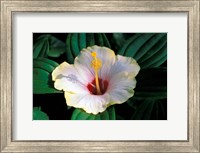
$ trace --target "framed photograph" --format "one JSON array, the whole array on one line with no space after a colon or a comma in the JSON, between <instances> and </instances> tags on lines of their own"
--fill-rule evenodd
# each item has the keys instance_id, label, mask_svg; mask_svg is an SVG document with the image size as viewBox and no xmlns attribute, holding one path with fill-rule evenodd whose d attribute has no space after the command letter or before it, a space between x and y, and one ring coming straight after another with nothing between
<instances>
[{"instance_id":1,"label":"framed photograph","mask_svg":"<svg viewBox=\"0 0 200 153\"><path fill-rule=\"evenodd\" d=\"M199 152L199 75L199 0L191 1L139 1L135 0L125 1L94 1L90 0L82 1L61 1L57 0L43 1L26 0L20 1L1 0L1 6L1 89L1 152L109 152Z\"/></svg>"},{"instance_id":2,"label":"framed photograph","mask_svg":"<svg viewBox=\"0 0 200 153\"><path fill-rule=\"evenodd\" d=\"M49 33L33 33L33 113L33 120L113 120L167 120L167 33ZM56 108L54 102L57 101Z\"/></svg>"}]
</instances>

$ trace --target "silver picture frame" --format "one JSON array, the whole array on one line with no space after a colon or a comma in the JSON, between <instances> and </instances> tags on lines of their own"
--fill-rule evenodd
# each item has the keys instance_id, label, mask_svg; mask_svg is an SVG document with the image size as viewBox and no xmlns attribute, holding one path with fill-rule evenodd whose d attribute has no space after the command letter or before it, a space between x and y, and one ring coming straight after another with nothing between
<instances>
[{"instance_id":1,"label":"silver picture frame","mask_svg":"<svg viewBox=\"0 0 200 153\"><path fill-rule=\"evenodd\" d=\"M191 152L200 152L199 143L199 127L200 123L199 116L200 116L199 109L199 77L200 79L199 72L200 68L199 61L199 16L200 12L199 8L200 0L148 0L144 1L134 0L113 0L115 1L107 0L85 0L81 1L77 0L76 1L70 0L42 0L38 1L34 0L0 0L1 4L1 30L0 73L0 88L1 94L0 98L1 104L1 111L0 116L1 120L0 124L0 141L1 147L0 152L12 153L17 152L54 152L58 153L65 152ZM12 106L13 100L12 96L14 93L13 88L13 79L12 70L13 48L12 43L13 39L12 30L12 17L15 12L20 12L24 13L29 12L47 12L45 13L54 12L139 12L168 13L173 12L175 13L186 12L188 20L188 68L188 115L188 137L187 141L164 141L166 140L158 141L124 141L120 140L112 141L30 141L16 141L12 139L13 130L12 123Z\"/></svg>"}]
</instances>

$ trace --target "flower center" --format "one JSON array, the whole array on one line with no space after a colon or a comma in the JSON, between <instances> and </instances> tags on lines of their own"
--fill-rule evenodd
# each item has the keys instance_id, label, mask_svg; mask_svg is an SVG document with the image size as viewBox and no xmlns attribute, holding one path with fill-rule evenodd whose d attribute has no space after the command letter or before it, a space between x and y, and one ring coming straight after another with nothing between
<instances>
[{"instance_id":1,"label":"flower center","mask_svg":"<svg viewBox=\"0 0 200 153\"><path fill-rule=\"evenodd\" d=\"M93 58L92 63L91 61L91 66L94 70L95 74L95 79L96 91L97 95L101 95L102 93L101 88L100 90L100 85L99 80L100 82L98 75L98 70L102 67L102 63L100 59L96 57L98 56L97 55L96 52L92 52L91 55Z\"/></svg>"},{"instance_id":2,"label":"flower center","mask_svg":"<svg viewBox=\"0 0 200 153\"><path fill-rule=\"evenodd\" d=\"M105 93L107 89L108 85L109 84L107 80L98 79L99 85L99 86L101 93L98 93L97 90L95 78L92 82L87 85L87 87L91 94L97 95L101 95Z\"/></svg>"}]
</instances>

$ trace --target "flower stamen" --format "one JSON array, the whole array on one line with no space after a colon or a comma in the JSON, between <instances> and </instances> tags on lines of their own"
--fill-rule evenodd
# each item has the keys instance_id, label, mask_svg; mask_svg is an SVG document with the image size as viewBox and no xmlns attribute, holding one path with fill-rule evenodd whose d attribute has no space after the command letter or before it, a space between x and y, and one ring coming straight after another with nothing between
<instances>
[{"instance_id":1,"label":"flower stamen","mask_svg":"<svg viewBox=\"0 0 200 153\"><path fill-rule=\"evenodd\" d=\"M92 52L91 55L94 59L93 61L92 59L91 65L94 70L95 74L95 82L97 90L97 94L100 95L101 93L99 82L98 71L102 66L102 64L101 60L97 58L97 56L96 52Z\"/></svg>"}]
</instances>

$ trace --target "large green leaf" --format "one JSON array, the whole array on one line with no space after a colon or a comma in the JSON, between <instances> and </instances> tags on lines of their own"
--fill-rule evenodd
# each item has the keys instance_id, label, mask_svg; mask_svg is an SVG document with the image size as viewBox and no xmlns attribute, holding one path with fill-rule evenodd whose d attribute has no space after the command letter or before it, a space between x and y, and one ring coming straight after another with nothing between
<instances>
[{"instance_id":1,"label":"large green leaf","mask_svg":"<svg viewBox=\"0 0 200 153\"><path fill-rule=\"evenodd\" d=\"M130 99L133 100L135 99L140 100L144 100L148 99L155 100L160 99L167 98L167 68L163 67L158 67L160 68L152 68L144 69L140 71L136 78L137 82L134 96Z\"/></svg>"},{"instance_id":2,"label":"large green leaf","mask_svg":"<svg viewBox=\"0 0 200 153\"><path fill-rule=\"evenodd\" d=\"M33 93L36 94L56 93L60 93L62 91L59 91L54 88L52 79L51 74L52 72L58 64L55 62L51 60L44 58L33 59Z\"/></svg>"},{"instance_id":3,"label":"large green leaf","mask_svg":"<svg viewBox=\"0 0 200 153\"><path fill-rule=\"evenodd\" d=\"M33 120L49 120L49 118L47 114L43 112L42 112L40 107L34 107L33 110Z\"/></svg>"},{"instance_id":4,"label":"large green leaf","mask_svg":"<svg viewBox=\"0 0 200 153\"><path fill-rule=\"evenodd\" d=\"M68 63L72 63L74 62L74 58L78 55L80 51L84 48L95 45L109 47L110 49L110 45L108 40L105 34L103 33L69 33L66 40L66 53L67 61Z\"/></svg>"},{"instance_id":5,"label":"large green leaf","mask_svg":"<svg viewBox=\"0 0 200 153\"><path fill-rule=\"evenodd\" d=\"M166 119L166 109L165 105L167 100L167 69L163 67L157 67L159 68L154 68L142 69L136 78L137 82L134 96L129 99L126 103L127 103L134 114L133 114L131 119L137 120L162 119Z\"/></svg>"},{"instance_id":6,"label":"large green leaf","mask_svg":"<svg viewBox=\"0 0 200 153\"><path fill-rule=\"evenodd\" d=\"M72 115L72 118L70 119L75 120L115 120L115 110L113 106L110 106L110 107L106 109L103 113L100 113L96 115L90 114L85 112L84 110L76 108L74 111Z\"/></svg>"},{"instance_id":7,"label":"large green leaf","mask_svg":"<svg viewBox=\"0 0 200 153\"><path fill-rule=\"evenodd\" d=\"M110 47L116 51L120 49L125 43L127 39L131 36L133 35L130 33L112 33L110 37L110 43L112 47Z\"/></svg>"},{"instance_id":8,"label":"large green leaf","mask_svg":"<svg viewBox=\"0 0 200 153\"><path fill-rule=\"evenodd\" d=\"M138 62L142 69L144 68L148 68L157 67L164 63L167 59L167 34L165 33L139 33L135 34L127 40L118 52L118 54L130 57L132 57Z\"/></svg>"},{"instance_id":9,"label":"large green leaf","mask_svg":"<svg viewBox=\"0 0 200 153\"><path fill-rule=\"evenodd\" d=\"M33 57L36 58L44 58L49 56L52 57L58 57L62 54L64 53L65 49L65 43L53 36L48 34L44 35L42 35L38 38L37 39L33 46Z\"/></svg>"},{"instance_id":10,"label":"large green leaf","mask_svg":"<svg viewBox=\"0 0 200 153\"><path fill-rule=\"evenodd\" d=\"M40 39L35 42L33 46L33 58L43 57L47 57L48 47L49 49L48 39L46 38L42 38L44 39Z\"/></svg>"},{"instance_id":11,"label":"large green leaf","mask_svg":"<svg viewBox=\"0 0 200 153\"><path fill-rule=\"evenodd\" d=\"M152 120L167 119L167 115L166 108L165 103L166 105L166 101L158 100L154 101L149 99L150 100L146 100L141 103L132 116L131 119L136 120Z\"/></svg>"},{"instance_id":12,"label":"large green leaf","mask_svg":"<svg viewBox=\"0 0 200 153\"><path fill-rule=\"evenodd\" d=\"M135 91L134 96L130 98L127 102L131 107L135 108L135 103L137 100L141 100L143 101L147 100L151 100L155 101L160 99L164 99L167 98L167 69L163 67L158 67L160 68L156 68L142 69L136 78L137 82L136 87L134 90Z\"/></svg>"},{"instance_id":13,"label":"large green leaf","mask_svg":"<svg viewBox=\"0 0 200 153\"><path fill-rule=\"evenodd\" d=\"M49 49L48 56L53 57L58 57L65 52L65 43L62 41L56 38L57 37L50 36L49 39Z\"/></svg>"},{"instance_id":14,"label":"large green leaf","mask_svg":"<svg viewBox=\"0 0 200 153\"><path fill-rule=\"evenodd\" d=\"M137 33L135 34L127 40L126 39L126 43L125 41L124 43L120 49L118 50L117 54L123 55L127 56L127 53L125 53L126 50L132 42L133 42L139 37L140 37L141 34L139 33Z\"/></svg>"}]
</instances>

